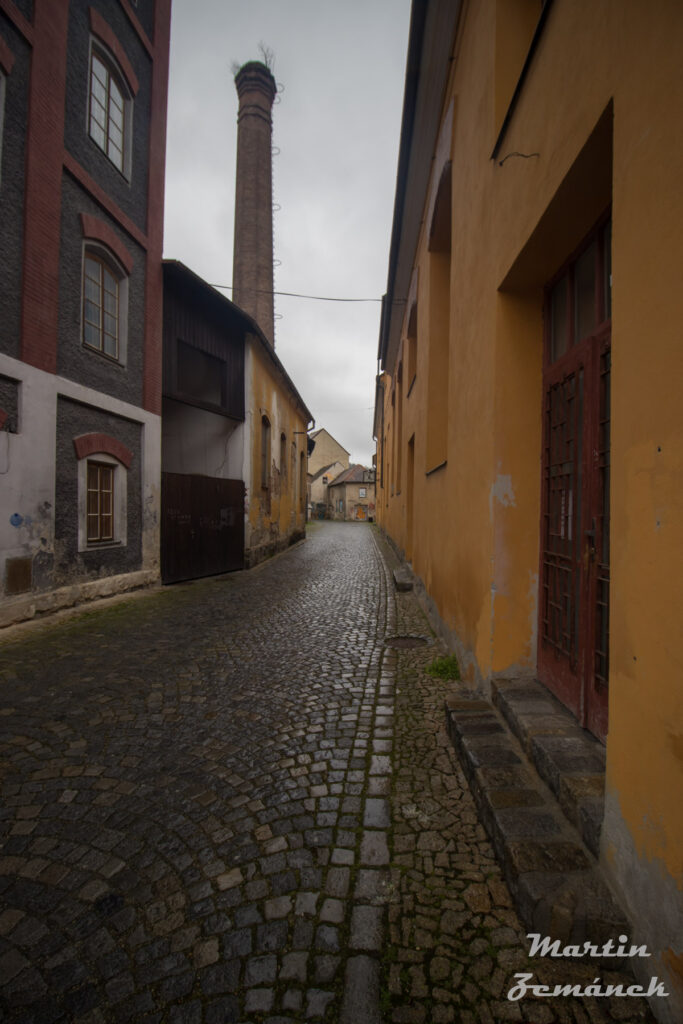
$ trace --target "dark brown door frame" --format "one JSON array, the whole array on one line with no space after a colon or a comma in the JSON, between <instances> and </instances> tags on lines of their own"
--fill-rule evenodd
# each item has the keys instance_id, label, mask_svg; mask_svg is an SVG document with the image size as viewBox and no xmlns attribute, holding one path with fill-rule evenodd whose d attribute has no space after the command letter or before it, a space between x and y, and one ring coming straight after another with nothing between
<instances>
[{"instance_id":1,"label":"dark brown door frame","mask_svg":"<svg viewBox=\"0 0 683 1024\"><path fill-rule=\"evenodd\" d=\"M580 723L604 740L607 733L609 574L609 399L611 326L608 290L602 284L609 279L606 267L609 241L606 214L547 287L543 371L543 427L538 664L539 678L573 711ZM595 241L595 303L594 330L576 343L574 339L575 292L574 275L577 261ZM567 351L551 360L550 299L553 287L566 278ZM570 418L560 421L558 414L569 409ZM553 479L566 482L553 491Z\"/></svg>"}]
</instances>

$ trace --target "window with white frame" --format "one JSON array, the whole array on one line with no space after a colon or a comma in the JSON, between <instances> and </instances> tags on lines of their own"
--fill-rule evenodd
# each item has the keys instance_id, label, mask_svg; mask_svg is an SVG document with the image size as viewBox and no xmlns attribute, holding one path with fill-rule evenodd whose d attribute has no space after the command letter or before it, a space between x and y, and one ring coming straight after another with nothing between
<instances>
[{"instance_id":1,"label":"window with white frame","mask_svg":"<svg viewBox=\"0 0 683 1024\"><path fill-rule=\"evenodd\" d=\"M106 541L114 541L114 466L88 460L87 465L87 543Z\"/></svg>"},{"instance_id":2,"label":"window with white frame","mask_svg":"<svg viewBox=\"0 0 683 1024\"><path fill-rule=\"evenodd\" d=\"M84 346L118 362L124 363L126 354L128 278L104 248L86 245L83 258L83 293L82 338Z\"/></svg>"},{"instance_id":3,"label":"window with white frame","mask_svg":"<svg viewBox=\"0 0 683 1024\"><path fill-rule=\"evenodd\" d=\"M88 124L89 135L117 169L127 177L130 177L130 165L132 102L124 83L124 77L119 71L113 58L94 44L91 50Z\"/></svg>"},{"instance_id":4,"label":"window with white frame","mask_svg":"<svg viewBox=\"0 0 683 1024\"><path fill-rule=\"evenodd\" d=\"M78 466L79 513L78 536L78 546L80 551L100 546L115 545L125 545L127 541L127 469L121 462L105 453L96 453L91 457L80 460Z\"/></svg>"}]
</instances>

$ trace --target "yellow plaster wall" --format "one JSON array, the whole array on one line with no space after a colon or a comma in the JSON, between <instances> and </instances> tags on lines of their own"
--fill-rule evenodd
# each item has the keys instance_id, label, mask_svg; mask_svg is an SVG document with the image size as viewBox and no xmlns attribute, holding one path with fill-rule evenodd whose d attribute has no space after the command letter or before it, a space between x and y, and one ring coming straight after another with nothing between
<instances>
[{"instance_id":1,"label":"yellow plaster wall","mask_svg":"<svg viewBox=\"0 0 683 1024\"><path fill-rule=\"evenodd\" d=\"M412 551L412 565L468 660L469 676L485 680L495 673L535 671L538 590L542 379L542 286L568 258L612 198L613 233L612 400L610 724L607 746L607 786L619 805L624 831L605 829L606 863L635 914L644 893L626 893L624 880L635 863L660 878L670 899L680 899L683 888L683 644L679 619L683 602L683 436L681 412L683 293L680 282L683 263L683 74L683 5L669 0L653 6L631 0L555 2L501 150L503 165L491 159L502 85L496 85L495 1L468 4L456 46L457 54L443 109L456 97L452 155L453 192L451 272L448 463L426 477L427 355L429 330L428 259L424 223L414 262L419 269L417 378L403 405L402 451L415 434L414 531L410 542L405 535L405 493L391 495L392 377L385 388L385 475L377 500L381 523L400 548ZM429 196L411 197L423 204L425 220Z\"/></svg>"},{"instance_id":2,"label":"yellow plaster wall","mask_svg":"<svg viewBox=\"0 0 683 1024\"><path fill-rule=\"evenodd\" d=\"M315 446L309 460L309 472L314 474L327 465L338 462L345 468L349 468L349 453L322 427L314 439Z\"/></svg>"},{"instance_id":3,"label":"yellow plaster wall","mask_svg":"<svg viewBox=\"0 0 683 1024\"><path fill-rule=\"evenodd\" d=\"M305 525L307 420L279 372L258 343L251 341L251 378L249 402L252 421L250 458L251 464L251 488L248 497L248 521L250 536L246 546L256 548L269 543L282 546L294 532L302 531ZM261 417L267 415L271 425L270 487L268 493L261 488ZM286 472L282 475L280 467L280 437L282 432L286 438ZM300 500L300 452L304 452L304 501ZM296 443L296 469L293 475L291 462L292 442Z\"/></svg>"}]
</instances>

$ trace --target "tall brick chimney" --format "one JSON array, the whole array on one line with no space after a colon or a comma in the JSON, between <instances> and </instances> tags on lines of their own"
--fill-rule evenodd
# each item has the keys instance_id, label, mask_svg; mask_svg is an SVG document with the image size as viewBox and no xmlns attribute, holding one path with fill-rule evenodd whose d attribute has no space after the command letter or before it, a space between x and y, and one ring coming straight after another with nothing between
<instances>
[{"instance_id":1,"label":"tall brick chimney","mask_svg":"<svg viewBox=\"0 0 683 1024\"><path fill-rule=\"evenodd\" d=\"M242 66L234 78L239 98L233 272L233 301L253 317L274 348L272 161L271 135L272 131L271 109L277 90L273 76L264 63L253 61Z\"/></svg>"}]
</instances>

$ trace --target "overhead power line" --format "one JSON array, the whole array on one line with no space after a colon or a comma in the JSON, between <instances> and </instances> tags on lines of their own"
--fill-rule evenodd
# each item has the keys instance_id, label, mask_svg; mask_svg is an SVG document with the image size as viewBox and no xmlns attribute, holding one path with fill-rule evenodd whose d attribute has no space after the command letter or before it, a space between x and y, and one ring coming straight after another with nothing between
<instances>
[{"instance_id":1,"label":"overhead power line","mask_svg":"<svg viewBox=\"0 0 683 1024\"><path fill-rule=\"evenodd\" d=\"M332 302L381 302L381 298L332 297L282 291L271 291L259 289L249 289L259 294L270 294L278 296L298 297L299 298ZM212 287L219 289L233 290L232 286L213 284Z\"/></svg>"}]
</instances>

